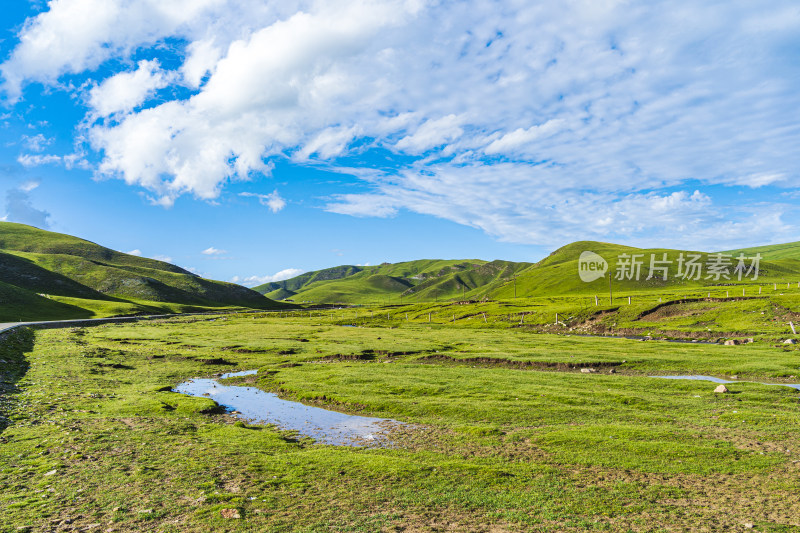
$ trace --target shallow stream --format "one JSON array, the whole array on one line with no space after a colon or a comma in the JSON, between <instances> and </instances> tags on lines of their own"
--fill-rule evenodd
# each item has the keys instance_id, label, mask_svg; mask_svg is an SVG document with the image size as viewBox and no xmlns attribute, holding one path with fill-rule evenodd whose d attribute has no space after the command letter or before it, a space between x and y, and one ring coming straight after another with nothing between
<instances>
[{"instance_id":1,"label":"shallow stream","mask_svg":"<svg viewBox=\"0 0 800 533\"><path fill-rule=\"evenodd\" d=\"M324 444L351 446L362 446L386 441L388 432L392 427L402 423L388 419L356 416L306 405L301 403L282 399L273 393L266 392L254 387L221 385L216 379L193 379L182 383L175 387L172 391L193 396L211 398L234 415L248 422L260 424L272 424L284 430L296 430L300 435L310 437ZM257 374L255 370L222 374L219 379Z\"/></svg>"}]
</instances>

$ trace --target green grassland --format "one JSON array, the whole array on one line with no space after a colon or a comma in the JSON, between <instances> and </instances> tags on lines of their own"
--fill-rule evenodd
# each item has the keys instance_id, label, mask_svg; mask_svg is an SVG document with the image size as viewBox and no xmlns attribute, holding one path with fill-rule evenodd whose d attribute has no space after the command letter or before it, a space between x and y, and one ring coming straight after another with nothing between
<instances>
[{"instance_id":1,"label":"green grassland","mask_svg":"<svg viewBox=\"0 0 800 533\"><path fill-rule=\"evenodd\" d=\"M766 260L789 259L800 259L800 242L761 246L740 249L724 252L734 255L741 253L751 256L757 253L761 254Z\"/></svg>"},{"instance_id":2,"label":"green grassland","mask_svg":"<svg viewBox=\"0 0 800 533\"><path fill-rule=\"evenodd\" d=\"M607 307L597 316L593 299L559 297L465 304L432 304L277 312L215 317L182 317L143 323L15 333L0 344L0 487L0 530L213 531L737 531L752 523L760 531L792 531L800 526L800 416L798 392L791 388L747 382L729 384L732 394L715 394L712 382L663 380L648 376L699 373L751 381L800 382L800 349L784 343L787 313L800 313L798 294L775 294L759 299L672 303L657 309L658 300ZM274 427L245 424L218 410L211 399L186 397L168 390L184 379L255 368L260 374L233 380L279 393L282 397L340 411L391 418L409 424L393 431L390 446L355 448L322 445ZM710 324L716 332L740 330L755 342L738 346L579 336L577 329L606 319L612 334L644 321L654 335L675 329L698 335ZM556 310L570 318L563 324L547 323ZM221 509L237 509L241 519L223 519Z\"/></svg>"},{"instance_id":3,"label":"green grassland","mask_svg":"<svg viewBox=\"0 0 800 533\"><path fill-rule=\"evenodd\" d=\"M274 299L298 302L362 304L416 302L441 302L455 300L505 299L604 294L608 293L608 278L612 278L613 289L631 294L659 294L666 291L677 292L712 290L722 287L740 291L749 286L792 283L796 286L800 279L800 244L794 243L729 252L731 263L725 276L713 276L706 270L714 255L709 253L659 249L640 249L620 245L590 241L581 241L564 246L537 263L518 263L506 261L456 260L445 261L422 260L368 267L344 266L309 273L281 282L266 284L254 289ZM578 276L579 258L582 251L592 251L601 255L610 265L606 276L586 284ZM745 255L745 267L749 268L756 253L762 254L757 278L754 274L739 276L735 270L740 252ZM687 271L678 272L681 255L687 261L692 254L697 254L704 269L697 275L681 275ZM625 254L641 262L636 276L622 271ZM665 279L657 261L670 261Z\"/></svg>"},{"instance_id":4,"label":"green grassland","mask_svg":"<svg viewBox=\"0 0 800 533\"><path fill-rule=\"evenodd\" d=\"M181 309L201 310L231 308L267 309L281 306L254 291L234 284L204 279L169 263L121 253L75 237L41 230L20 224L0 222L0 300L0 321L83 318L124 314L141 314Z\"/></svg>"}]
</instances>

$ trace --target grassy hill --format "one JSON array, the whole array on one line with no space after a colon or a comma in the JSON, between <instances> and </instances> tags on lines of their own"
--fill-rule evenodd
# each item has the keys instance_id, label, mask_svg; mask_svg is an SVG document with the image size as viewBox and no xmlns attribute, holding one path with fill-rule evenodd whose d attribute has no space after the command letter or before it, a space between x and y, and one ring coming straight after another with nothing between
<instances>
[{"instance_id":1,"label":"grassy hill","mask_svg":"<svg viewBox=\"0 0 800 533\"><path fill-rule=\"evenodd\" d=\"M269 308L278 305L259 293L235 284L204 279L170 263L122 253L76 237L42 230L21 224L0 222L0 280L3 284L3 291L0 295L4 305L0 309L0 320L74 318L122 314L184 311L226 307Z\"/></svg>"},{"instance_id":2,"label":"grassy hill","mask_svg":"<svg viewBox=\"0 0 800 533\"><path fill-rule=\"evenodd\" d=\"M579 241L560 248L537 263L518 263L506 261L460 260L422 260L365 267L342 266L304 274L286 281L264 285L254 289L274 299L290 299L296 302L341 303L402 303L441 301L464 299L506 299L515 297L541 297L546 296L608 294L610 275L612 290L633 293L751 284L796 283L800 280L800 256L792 256L800 243L741 250L746 255L745 269L749 269L756 253L762 253L758 279L753 280L754 274L738 276L736 271L738 251L725 253L730 254L727 276L710 273L708 269L717 256L713 253L662 249L643 249L603 242ZM578 273L580 255L584 251L591 251L603 257L608 263L608 271L605 276L589 283L582 281ZM698 271L690 271L689 262L692 258L699 266L700 277L696 280ZM639 262L638 268L631 270L625 267L625 261Z\"/></svg>"},{"instance_id":3,"label":"grassy hill","mask_svg":"<svg viewBox=\"0 0 800 533\"><path fill-rule=\"evenodd\" d=\"M514 274L532 266L532 263L517 263L505 261L461 260L418 260L405 262L361 267L347 265L309 273L285 281L258 286L254 289L274 299L291 298L294 302L307 301L326 303L366 303L371 302L430 301L483 296L488 289L502 286Z\"/></svg>"},{"instance_id":4,"label":"grassy hill","mask_svg":"<svg viewBox=\"0 0 800 533\"><path fill-rule=\"evenodd\" d=\"M735 256L742 252L749 257L758 253L762 255L763 259L768 261L784 259L795 259L800 260L800 242L794 242L782 244L761 246L734 250L724 252Z\"/></svg>"}]
</instances>

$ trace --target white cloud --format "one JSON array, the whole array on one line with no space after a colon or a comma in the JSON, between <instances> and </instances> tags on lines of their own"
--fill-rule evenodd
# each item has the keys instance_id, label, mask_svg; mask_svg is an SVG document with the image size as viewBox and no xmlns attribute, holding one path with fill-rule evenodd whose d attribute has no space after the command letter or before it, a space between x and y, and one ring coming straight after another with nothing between
<instances>
[{"instance_id":1,"label":"white cloud","mask_svg":"<svg viewBox=\"0 0 800 533\"><path fill-rule=\"evenodd\" d=\"M55 155L21 154L17 159L18 162L25 167L29 168L49 164L56 164L61 163L62 159L61 156Z\"/></svg>"},{"instance_id":2,"label":"white cloud","mask_svg":"<svg viewBox=\"0 0 800 533\"><path fill-rule=\"evenodd\" d=\"M217 249L212 246L202 251L201 253L205 255L213 256L217 256L227 254L226 250Z\"/></svg>"},{"instance_id":3,"label":"white cloud","mask_svg":"<svg viewBox=\"0 0 800 533\"><path fill-rule=\"evenodd\" d=\"M235 276L231 279L231 282L241 284L248 287L252 287L271 282L276 282L281 281L295 277L303 273L303 270L294 268L288 268L278 272L273 275L259 276L250 276L242 278Z\"/></svg>"},{"instance_id":4,"label":"white cloud","mask_svg":"<svg viewBox=\"0 0 800 533\"><path fill-rule=\"evenodd\" d=\"M23 141L27 149L35 152L39 152L52 143L54 139L45 137L43 134L39 133L32 136L23 135Z\"/></svg>"},{"instance_id":5,"label":"white cloud","mask_svg":"<svg viewBox=\"0 0 800 533\"><path fill-rule=\"evenodd\" d=\"M180 69L186 84L193 88L198 88L206 75L213 70L222 55L222 51L214 44L213 40L202 40L191 43L187 48L188 53L187 58Z\"/></svg>"},{"instance_id":6,"label":"white cloud","mask_svg":"<svg viewBox=\"0 0 800 533\"><path fill-rule=\"evenodd\" d=\"M139 62L135 71L131 72L123 72L108 78L99 85L91 89L89 96L89 104L97 115L103 117L119 112L129 112L140 105L157 90L166 86L169 82L170 76L160 69L159 63L155 60L150 61L144 60Z\"/></svg>"},{"instance_id":7,"label":"white cloud","mask_svg":"<svg viewBox=\"0 0 800 533\"><path fill-rule=\"evenodd\" d=\"M127 252L124 252L128 254L129 255L138 256L142 256L142 254L141 250L137 249L132 250Z\"/></svg>"},{"instance_id":8,"label":"white cloud","mask_svg":"<svg viewBox=\"0 0 800 533\"><path fill-rule=\"evenodd\" d=\"M456 139L462 135L464 131L461 126L464 122L464 117L460 117L452 114L440 118L427 120L416 129L412 135L405 136L396 143L395 147L402 151L417 154L421 153L447 143Z\"/></svg>"},{"instance_id":9,"label":"white cloud","mask_svg":"<svg viewBox=\"0 0 800 533\"><path fill-rule=\"evenodd\" d=\"M512 152L525 145L532 143L538 139L550 136L558 132L565 121L562 119L552 119L540 125L534 125L527 129L519 128L491 142L484 150L486 154L502 154Z\"/></svg>"},{"instance_id":10,"label":"white cloud","mask_svg":"<svg viewBox=\"0 0 800 533\"><path fill-rule=\"evenodd\" d=\"M589 239L634 243L650 246L655 242L668 246L688 248L704 246L708 249L734 248L737 242L756 242L779 234L792 241L792 227L780 221L782 210L779 206L753 206L744 212L716 205L709 196L699 191L652 192L619 194L607 191L585 191L572 187L570 183L550 183L553 178L551 169L532 166L525 168L509 163L493 165L457 166L443 165L433 168L434 175L430 176L431 167L425 167L425 173L406 172L400 180L391 175L376 183L377 194L340 195L327 207L330 211L358 216L392 216L402 209L446 219L480 229L502 241L559 246L571 241ZM738 220L734 226L729 223L729 219Z\"/></svg>"},{"instance_id":11,"label":"white cloud","mask_svg":"<svg viewBox=\"0 0 800 533\"><path fill-rule=\"evenodd\" d=\"M7 61L0 66L5 81L2 87L12 101L20 96L24 84L31 81L52 82L64 73L76 73L96 67L109 58L126 54L142 44L153 43L168 35L181 34L189 29L184 26L207 12L209 8L220 7L225 3L221 0L173 0L167 3L156 0L142 0L135 2L120 0L51 0L48 5L49 9L26 21L19 35L20 42Z\"/></svg>"},{"instance_id":12,"label":"white cloud","mask_svg":"<svg viewBox=\"0 0 800 533\"><path fill-rule=\"evenodd\" d=\"M20 42L1 68L12 100L29 81L52 84L69 72L99 77L98 65L131 64L131 51L148 50L168 37L177 49L156 64L142 62L134 72L115 73L95 88L92 98L100 114L116 112L112 119L86 122L86 137L103 160L96 171L150 190L163 206L184 193L212 201L228 183L274 172L274 160L336 168L343 157L359 156L371 169L351 173L367 185L367 192L335 196L327 209L354 216L391 216L406 209L477 227L506 241L542 243L577 235L633 235L638 231L659 231L657 220L700 233L708 226L726 234L742 216L754 233L766 229L751 217L771 220L784 232L781 204L733 214L708 197L708 185L747 187L792 187L798 178L800 130L794 115L800 103L800 77L792 50L797 50L800 20L795 2L772 0L767 5L741 1L711 4L682 1L507 3L467 0L456 9L447 3L392 0L264 3L256 0L214 0L192 1L52 0L49 10L28 21L20 32ZM18 160L27 167L58 161L58 156L25 154ZM249 194L278 212L286 203L276 192L271 195ZM160 104L140 107L165 81L186 86L159 93ZM132 81L121 90L96 96L120 80Z\"/></svg>"},{"instance_id":13,"label":"white cloud","mask_svg":"<svg viewBox=\"0 0 800 533\"><path fill-rule=\"evenodd\" d=\"M267 195L247 192L239 193L240 196L247 197L256 197L261 205L268 207L274 214L280 211L286 206L286 202L279 194L277 190Z\"/></svg>"},{"instance_id":14,"label":"white cloud","mask_svg":"<svg viewBox=\"0 0 800 533\"><path fill-rule=\"evenodd\" d=\"M40 182L36 180L29 180L20 185L18 188L20 190L27 193L32 191L39 187Z\"/></svg>"},{"instance_id":15,"label":"white cloud","mask_svg":"<svg viewBox=\"0 0 800 533\"><path fill-rule=\"evenodd\" d=\"M168 263L172 263L173 259L172 257L165 255L155 255L151 258L153 259L164 262Z\"/></svg>"}]
</instances>

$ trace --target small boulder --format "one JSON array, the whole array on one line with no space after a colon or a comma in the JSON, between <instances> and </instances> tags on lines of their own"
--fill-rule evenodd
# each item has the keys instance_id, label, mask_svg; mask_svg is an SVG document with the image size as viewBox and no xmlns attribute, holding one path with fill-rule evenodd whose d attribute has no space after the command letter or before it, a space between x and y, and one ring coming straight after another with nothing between
<instances>
[{"instance_id":1,"label":"small boulder","mask_svg":"<svg viewBox=\"0 0 800 533\"><path fill-rule=\"evenodd\" d=\"M727 346L739 345L740 343L740 341L736 339L729 339L724 342L724 345Z\"/></svg>"},{"instance_id":2,"label":"small boulder","mask_svg":"<svg viewBox=\"0 0 800 533\"><path fill-rule=\"evenodd\" d=\"M723 384L721 384L713 390L716 393L726 393L730 392L728 388Z\"/></svg>"},{"instance_id":3,"label":"small boulder","mask_svg":"<svg viewBox=\"0 0 800 533\"><path fill-rule=\"evenodd\" d=\"M581 368L581 373L595 373L596 371L595 369L591 368Z\"/></svg>"},{"instance_id":4,"label":"small boulder","mask_svg":"<svg viewBox=\"0 0 800 533\"><path fill-rule=\"evenodd\" d=\"M797 344L797 340L795 339L787 339L782 343L788 345L792 345Z\"/></svg>"},{"instance_id":5,"label":"small boulder","mask_svg":"<svg viewBox=\"0 0 800 533\"><path fill-rule=\"evenodd\" d=\"M613 368L612 367L609 371L609 374L615 374L616 372L617 371Z\"/></svg>"}]
</instances>

